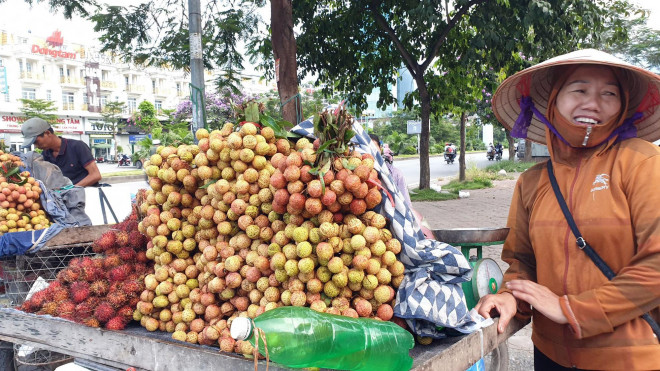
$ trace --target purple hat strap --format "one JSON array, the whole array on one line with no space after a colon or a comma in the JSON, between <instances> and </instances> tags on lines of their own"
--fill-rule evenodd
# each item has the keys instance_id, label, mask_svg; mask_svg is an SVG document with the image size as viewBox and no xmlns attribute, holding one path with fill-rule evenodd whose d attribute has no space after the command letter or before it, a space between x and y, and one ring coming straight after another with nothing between
<instances>
[{"instance_id":1,"label":"purple hat strap","mask_svg":"<svg viewBox=\"0 0 660 371\"><path fill-rule=\"evenodd\" d=\"M530 96L523 96L519 103L521 111L511 131L511 136L516 138L527 139L527 132L531 124L532 116L536 116L538 120L545 124L556 136L566 144L570 145L540 111L535 106Z\"/></svg>"}]
</instances>

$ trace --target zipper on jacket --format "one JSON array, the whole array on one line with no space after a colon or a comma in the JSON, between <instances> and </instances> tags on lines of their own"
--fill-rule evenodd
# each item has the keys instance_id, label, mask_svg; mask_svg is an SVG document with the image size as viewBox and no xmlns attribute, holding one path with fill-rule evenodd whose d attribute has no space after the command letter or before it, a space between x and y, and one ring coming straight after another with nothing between
<instances>
[{"instance_id":1,"label":"zipper on jacket","mask_svg":"<svg viewBox=\"0 0 660 371\"><path fill-rule=\"evenodd\" d=\"M567 222L565 238L564 243L565 264L563 280L564 295L568 295L567 283L567 279L570 263L569 252L570 246L569 237L571 233L570 227ZM567 202L569 210L573 204L573 198L574 188L578 180L579 175L582 161L581 157L578 161L573 179L568 193ZM566 351L568 355L569 361L573 364L572 356L570 348L566 345Z\"/></svg>"}]
</instances>

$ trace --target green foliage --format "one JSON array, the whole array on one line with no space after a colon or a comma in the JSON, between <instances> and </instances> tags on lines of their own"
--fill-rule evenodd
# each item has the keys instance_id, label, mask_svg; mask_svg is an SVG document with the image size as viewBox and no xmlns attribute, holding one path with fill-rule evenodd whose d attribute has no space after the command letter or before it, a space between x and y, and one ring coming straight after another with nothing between
<instances>
[{"instance_id":1,"label":"green foliage","mask_svg":"<svg viewBox=\"0 0 660 371\"><path fill-rule=\"evenodd\" d=\"M122 61L147 66L160 66L189 71L190 55L188 13L188 3L184 1L169 0L164 2L147 2L126 7L106 5L90 18L95 24L94 30L100 33L101 52L113 52ZM243 56L239 47L243 41L254 39L259 29L259 17L256 11L258 6L263 6L265 1L242 1L227 3L216 0L212 0L202 4L201 14L203 53L203 61L206 69L216 69L224 72L218 76L216 82L219 87L228 87L237 92L240 85L240 73L243 69Z\"/></svg>"},{"instance_id":2,"label":"green foliage","mask_svg":"<svg viewBox=\"0 0 660 371\"><path fill-rule=\"evenodd\" d=\"M410 198L412 202L431 201L442 201L456 199L458 198L458 192L437 192L434 190L429 188L424 190L416 189L410 191Z\"/></svg>"},{"instance_id":3,"label":"green foliage","mask_svg":"<svg viewBox=\"0 0 660 371\"><path fill-rule=\"evenodd\" d=\"M53 126L57 126L57 115L53 113L57 111L54 101L50 101L41 99L18 99L22 102L21 112L28 118L38 117L43 119Z\"/></svg>"},{"instance_id":4,"label":"green foliage","mask_svg":"<svg viewBox=\"0 0 660 371\"><path fill-rule=\"evenodd\" d=\"M417 150L415 146L406 146L400 153L400 154L405 155L412 155L417 154Z\"/></svg>"},{"instance_id":5,"label":"green foliage","mask_svg":"<svg viewBox=\"0 0 660 371\"><path fill-rule=\"evenodd\" d=\"M502 160L504 161L499 161L485 168L485 171L493 173L496 173L503 169L508 173L515 172L523 172L536 164L536 162L525 162L506 160Z\"/></svg>"},{"instance_id":6,"label":"green foliage","mask_svg":"<svg viewBox=\"0 0 660 371\"><path fill-rule=\"evenodd\" d=\"M104 118L104 122L112 126L112 133L115 134L121 129L121 116L125 108L125 102L120 102L111 101L106 103L100 115Z\"/></svg>"},{"instance_id":7,"label":"green foliage","mask_svg":"<svg viewBox=\"0 0 660 371\"><path fill-rule=\"evenodd\" d=\"M129 123L133 123L137 126L143 130L148 133L153 133L154 130L161 127L161 123L156 116L157 114L156 110L154 106L151 102L145 100L139 104L137 109L131 116L128 120Z\"/></svg>"}]
</instances>

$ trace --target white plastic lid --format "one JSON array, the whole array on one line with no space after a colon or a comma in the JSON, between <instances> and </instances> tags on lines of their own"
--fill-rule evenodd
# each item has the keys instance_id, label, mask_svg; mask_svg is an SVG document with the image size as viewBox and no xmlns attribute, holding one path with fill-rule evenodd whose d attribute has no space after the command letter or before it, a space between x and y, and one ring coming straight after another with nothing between
<instances>
[{"instance_id":1,"label":"white plastic lid","mask_svg":"<svg viewBox=\"0 0 660 371\"><path fill-rule=\"evenodd\" d=\"M246 340L250 335L252 331L252 324L249 318L242 317L238 317L233 319L230 328L230 334L233 339L238 340Z\"/></svg>"}]
</instances>

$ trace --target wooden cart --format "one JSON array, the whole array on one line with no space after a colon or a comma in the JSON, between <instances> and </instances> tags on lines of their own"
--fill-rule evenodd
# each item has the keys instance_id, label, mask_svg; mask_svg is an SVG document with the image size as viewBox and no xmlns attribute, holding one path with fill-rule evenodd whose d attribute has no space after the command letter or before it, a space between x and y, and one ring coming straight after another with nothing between
<instances>
[{"instance_id":1,"label":"wooden cart","mask_svg":"<svg viewBox=\"0 0 660 371\"><path fill-rule=\"evenodd\" d=\"M9 308L0 309L0 340L29 345L122 370L133 367L137 370L151 370L155 371L222 370L240 371L253 369L253 361L236 354L220 352L218 348L196 345L172 340L170 334L157 332L151 333L135 324L122 331L113 331L87 327L83 325L57 318L25 313ZM497 334L496 323L472 334L433 341L430 345L417 344L410 353L414 360L413 369L418 371L445 370L463 371L506 342L509 337L526 325L527 323L513 319L504 334ZM71 239L80 240L79 234L69 230L67 235L61 235L59 240L54 240L65 245L70 245ZM88 232L92 240L104 232L98 230ZM269 370L285 370L289 368L271 364ZM473 233L470 239L486 245L488 241L481 239L476 240ZM265 371L265 361L259 361L259 368ZM436 231L436 237L447 237ZM467 236L464 232L459 236Z\"/></svg>"}]
</instances>

